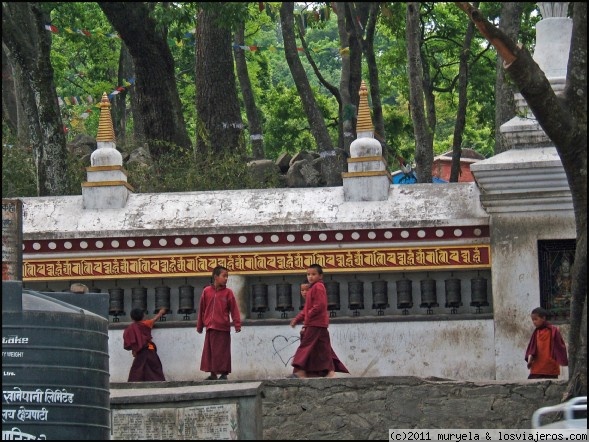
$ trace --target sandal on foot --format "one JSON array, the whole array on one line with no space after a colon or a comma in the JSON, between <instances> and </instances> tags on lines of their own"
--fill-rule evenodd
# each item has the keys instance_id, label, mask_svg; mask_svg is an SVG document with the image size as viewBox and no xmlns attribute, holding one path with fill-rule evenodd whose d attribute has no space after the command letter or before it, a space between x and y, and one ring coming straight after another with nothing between
<instances>
[{"instance_id":1,"label":"sandal on foot","mask_svg":"<svg viewBox=\"0 0 589 442\"><path fill-rule=\"evenodd\" d=\"M215 375L211 375L206 378L204 379L207 380L218 380L217 376Z\"/></svg>"},{"instance_id":2,"label":"sandal on foot","mask_svg":"<svg viewBox=\"0 0 589 442\"><path fill-rule=\"evenodd\" d=\"M222 375L217 379L220 380L227 380L227 376L228 375L224 374Z\"/></svg>"}]
</instances>

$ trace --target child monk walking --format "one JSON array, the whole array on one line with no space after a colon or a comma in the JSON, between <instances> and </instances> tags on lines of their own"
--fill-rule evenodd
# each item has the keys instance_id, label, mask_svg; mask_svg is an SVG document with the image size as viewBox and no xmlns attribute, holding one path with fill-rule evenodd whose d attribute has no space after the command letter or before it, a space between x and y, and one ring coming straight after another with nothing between
<instances>
[{"instance_id":1,"label":"child monk walking","mask_svg":"<svg viewBox=\"0 0 589 442\"><path fill-rule=\"evenodd\" d=\"M299 321L304 323L300 344L294 356L292 364L293 368L292 377L304 378L309 377L334 377L336 372L350 373L332 349L328 330L329 322L329 314L327 308L327 294L323 280L323 271L321 266L313 263L307 270L308 286L301 285L301 293L305 300L304 308L296 317L291 320L290 325L294 328Z\"/></svg>"}]
</instances>

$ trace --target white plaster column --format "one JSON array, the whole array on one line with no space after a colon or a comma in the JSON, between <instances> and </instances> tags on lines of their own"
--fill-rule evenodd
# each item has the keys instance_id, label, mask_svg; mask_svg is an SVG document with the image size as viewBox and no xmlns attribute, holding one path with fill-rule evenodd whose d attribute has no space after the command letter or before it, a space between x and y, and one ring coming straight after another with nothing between
<instances>
[{"instance_id":1,"label":"white plaster column","mask_svg":"<svg viewBox=\"0 0 589 442\"><path fill-rule=\"evenodd\" d=\"M227 286L232 289L236 298L242 320L248 318L249 310L248 305L247 282L247 278L241 275L236 275L229 273L229 277L228 279Z\"/></svg>"},{"instance_id":2,"label":"white plaster column","mask_svg":"<svg viewBox=\"0 0 589 442\"><path fill-rule=\"evenodd\" d=\"M569 2L542 2L538 4L543 18L536 25L536 43L533 58L545 74L555 93L560 96L564 91L572 30L572 19L566 17ZM521 93L515 93L514 98L518 112L526 116L517 115L501 126L500 131L505 139L514 148L544 147L553 145L529 109Z\"/></svg>"}]
</instances>

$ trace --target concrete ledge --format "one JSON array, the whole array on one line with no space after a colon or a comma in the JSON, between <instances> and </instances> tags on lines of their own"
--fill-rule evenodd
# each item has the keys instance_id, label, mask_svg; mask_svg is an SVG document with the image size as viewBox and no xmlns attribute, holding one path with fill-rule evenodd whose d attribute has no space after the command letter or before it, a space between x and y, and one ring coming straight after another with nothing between
<instances>
[{"instance_id":1,"label":"concrete ledge","mask_svg":"<svg viewBox=\"0 0 589 442\"><path fill-rule=\"evenodd\" d=\"M190 401L198 401L223 398L235 398L249 396L257 396L260 392L261 382L225 383L212 383L205 385L190 385L171 387L165 382L158 383L154 382L150 383L128 383L123 386L127 388L111 388L111 393L110 397L111 405L121 405L171 402Z\"/></svg>"},{"instance_id":2,"label":"concrete ledge","mask_svg":"<svg viewBox=\"0 0 589 442\"><path fill-rule=\"evenodd\" d=\"M262 399L261 382L232 383L225 381L206 381L202 384L194 385L165 382L137 383L127 383L128 388L116 389L111 384L111 440L210 440L221 439L244 440L261 440L263 435L262 418Z\"/></svg>"}]
</instances>

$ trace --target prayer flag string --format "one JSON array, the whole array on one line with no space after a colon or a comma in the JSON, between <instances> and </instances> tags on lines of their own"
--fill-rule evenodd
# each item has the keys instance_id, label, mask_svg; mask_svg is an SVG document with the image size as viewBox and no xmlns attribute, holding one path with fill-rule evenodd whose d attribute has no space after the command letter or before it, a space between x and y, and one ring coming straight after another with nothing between
<instances>
[{"instance_id":1,"label":"prayer flag string","mask_svg":"<svg viewBox=\"0 0 589 442\"><path fill-rule=\"evenodd\" d=\"M96 100L90 95L85 96L70 96L58 97L58 102L60 106L64 106L81 105L86 104L90 105L94 103L99 103L100 99ZM117 95L129 89L135 82L135 78L131 78L127 80L123 80L124 85L116 87L108 96L109 100L112 100ZM90 109L80 116L83 118L87 118L92 111Z\"/></svg>"}]
</instances>

